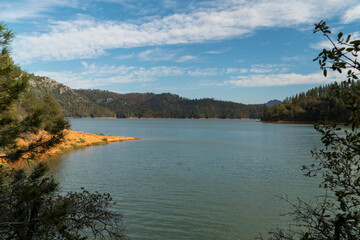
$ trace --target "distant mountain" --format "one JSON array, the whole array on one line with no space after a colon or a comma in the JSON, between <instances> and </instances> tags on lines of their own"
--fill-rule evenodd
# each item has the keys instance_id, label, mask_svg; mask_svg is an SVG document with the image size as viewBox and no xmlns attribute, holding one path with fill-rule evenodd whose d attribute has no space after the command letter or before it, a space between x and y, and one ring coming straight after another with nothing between
<instances>
[{"instance_id":1,"label":"distant mountain","mask_svg":"<svg viewBox=\"0 0 360 240\"><path fill-rule=\"evenodd\" d=\"M137 93L121 94L113 92L100 90L75 90L56 81L47 77L31 76L29 82L31 90L37 98L41 98L48 91L62 108L65 117L106 117L129 118L231 118L235 119L244 118L259 118L262 116L263 104L249 105L226 101L221 101L208 98L191 100L192 99L183 98L177 95L168 93L159 94L149 93Z\"/></svg>"},{"instance_id":2,"label":"distant mountain","mask_svg":"<svg viewBox=\"0 0 360 240\"><path fill-rule=\"evenodd\" d=\"M261 118L263 104L252 105L248 105L225 101L220 101L208 98L191 100L174 94L166 93L159 94L149 93L140 94L140 93L119 94L114 92L98 90L76 90L77 93L106 108L115 112L118 118L127 118L131 117L142 118Z\"/></svg>"},{"instance_id":3,"label":"distant mountain","mask_svg":"<svg viewBox=\"0 0 360 240\"><path fill-rule=\"evenodd\" d=\"M41 77L32 75L29 80L30 88L36 97L39 98L45 95L46 91L50 93L62 108L65 117L116 117L115 113L91 101L86 97L79 94L74 90L54 80L47 77Z\"/></svg>"},{"instance_id":4,"label":"distant mountain","mask_svg":"<svg viewBox=\"0 0 360 240\"><path fill-rule=\"evenodd\" d=\"M269 107L273 107L274 105L278 105L282 104L282 101L275 99L273 100L271 100L266 103L267 106Z\"/></svg>"}]
</instances>

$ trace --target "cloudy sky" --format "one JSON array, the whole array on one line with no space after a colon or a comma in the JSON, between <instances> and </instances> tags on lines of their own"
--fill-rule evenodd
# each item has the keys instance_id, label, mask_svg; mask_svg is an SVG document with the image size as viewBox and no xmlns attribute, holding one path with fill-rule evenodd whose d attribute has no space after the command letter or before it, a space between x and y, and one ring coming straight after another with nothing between
<instances>
[{"instance_id":1,"label":"cloudy sky","mask_svg":"<svg viewBox=\"0 0 360 240\"><path fill-rule=\"evenodd\" d=\"M328 45L323 36L312 33L314 23L324 20L331 26L334 33L342 32L359 37L360 25L360 0L185 0L4 0L0 1L0 20L15 32L16 36L12 43L12 54L15 62L28 72L50 77L73 88L103 89L122 93L137 92L174 93L187 98L202 98L207 97L244 103L263 103L273 99L283 99L288 96L338 79L342 76L334 75L324 78L317 64L312 61L319 51Z\"/></svg>"}]
</instances>

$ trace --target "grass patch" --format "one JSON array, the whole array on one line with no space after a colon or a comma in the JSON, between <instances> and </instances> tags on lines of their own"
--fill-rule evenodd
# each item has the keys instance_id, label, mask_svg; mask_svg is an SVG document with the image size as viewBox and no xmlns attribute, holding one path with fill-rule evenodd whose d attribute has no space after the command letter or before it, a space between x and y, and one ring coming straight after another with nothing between
<instances>
[{"instance_id":1,"label":"grass patch","mask_svg":"<svg viewBox=\"0 0 360 240\"><path fill-rule=\"evenodd\" d=\"M9 164L4 162L5 163L0 163L0 165L1 167L6 168L10 167L10 165Z\"/></svg>"},{"instance_id":2,"label":"grass patch","mask_svg":"<svg viewBox=\"0 0 360 240\"><path fill-rule=\"evenodd\" d=\"M72 143L69 145L71 145L73 149L83 149L84 147L85 146L80 146L76 144Z\"/></svg>"},{"instance_id":3,"label":"grass patch","mask_svg":"<svg viewBox=\"0 0 360 240\"><path fill-rule=\"evenodd\" d=\"M108 139L106 138L101 139L102 141L107 142Z\"/></svg>"},{"instance_id":4,"label":"grass patch","mask_svg":"<svg viewBox=\"0 0 360 240\"><path fill-rule=\"evenodd\" d=\"M61 153L65 153L69 151L69 149L61 146L60 149Z\"/></svg>"},{"instance_id":5,"label":"grass patch","mask_svg":"<svg viewBox=\"0 0 360 240\"><path fill-rule=\"evenodd\" d=\"M107 144L104 142L95 142L91 145L97 146Z\"/></svg>"},{"instance_id":6,"label":"grass patch","mask_svg":"<svg viewBox=\"0 0 360 240\"><path fill-rule=\"evenodd\" d=\"M104 136L105 134L101 132L100 133L96 133L96 135Z\"/></svg>"}]
</instances>

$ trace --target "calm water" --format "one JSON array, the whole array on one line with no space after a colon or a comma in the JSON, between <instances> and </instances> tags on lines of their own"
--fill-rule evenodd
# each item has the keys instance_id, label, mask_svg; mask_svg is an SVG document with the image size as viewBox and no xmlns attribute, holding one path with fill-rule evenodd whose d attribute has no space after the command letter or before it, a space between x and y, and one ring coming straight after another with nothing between
<instances>
[{"instance_id":1,"label":"calm water","mask_svg":"<svg viewBox=\"0 0 360 240\"><path fill-rule=\"evenodd\" d=\"M127 235L133 239L251 239L274 228L288 225L287 219L279 214L288 211L288 205L278 199L278 195L287 195L291 200L299 196L308 197L317 192L317 181L302 176L300 170L302 165L313 161L309 150L321 145L319 136L310 125L291 125L265 124L250 120L205 120L125 119L71 119L72 129L93 133L140 137L140 141L123 142L91 147L64 155L61 159L52 164L56 177L60 180L63 191L78 190L83 186L92 191L110 192L117 203L117 210L124 215Z\"/></svg>"}]
</instances>

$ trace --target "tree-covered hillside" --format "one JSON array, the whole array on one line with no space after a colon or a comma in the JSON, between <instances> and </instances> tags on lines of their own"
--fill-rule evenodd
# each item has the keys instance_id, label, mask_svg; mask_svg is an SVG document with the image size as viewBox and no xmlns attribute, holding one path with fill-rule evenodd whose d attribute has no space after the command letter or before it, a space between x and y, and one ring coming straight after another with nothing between
<instances>
[{"instance_id":1,"label":"tree-covered hillside","mask_svg":"<svg viewBox=\"0 0 360 240\"><path fill-rule=\"evenodd\" d=\"M232 102L220 101L212 99L198 99L192 100L168 93L159 94L149 93L142 94L138 93L122 94L107 91L95 90L76 90L78 94L85 96L92 101L115 112L118 118L125 118L134 117L139 118L143 117L148 118L260 118L262 111L262 105L246 105Z\"/></svg>"},{"instance_id":2,"label":"tree-covered hillside","mask_svg":"<svg viewBox=\"0 0 360 240\"><path fill-rule=\"evenodd\" d=\"M115 117L115 114L111 111L91 101L86 97L79 94L74 90L54 80L47 77L42 77L31 75L29 81L30 89L38 99L42 97L47 93L53 96L57 103L62 107L63 113L65 117Z\"/></svg>"},{"instance_id":3,"label":"tree-covered hillside","mask_svg":"<svg viewBox=\"0 0 360 240\"><path fill-rule=\"evenodd\" d=\"M272 107L264 106L262 120L267 121L293 121L316 122L326 120L337 122L344 122L350 118L350 111L346 108L344 96L341 90L345 88L342 83L338 91L333 91L333 85L329 85L316 87L305 92L302 92L291 97L286 98L283 103ZM359 87L360 83L354 83L353 87Z\"/></svg>"},{"instance_id":4,"label":"tree-covered hillside","mask_svg":"<svg viewBox=\"0 0 360 240\"><path fill-rule=\"evenodd\" d=\"M204 99L197 99L193 100L181 97L177 95L168 93L159 94L149 93L137 93L121 94L113 92L100 90L74 90L50 78L31 75L29 82L30 88L34 95L39 99L43 97L47 94L51 95L61 107L65 117L106 117L129 118L133 117L138 118L230 118L234 119L243 118L261 118L263 105L262 104L250 105L241 104L233 102L221 101L208 98Z\"/></svg>"}]
</instances>

